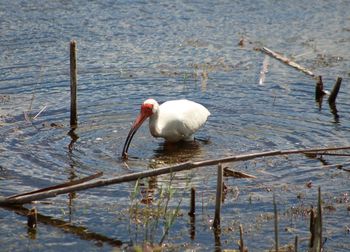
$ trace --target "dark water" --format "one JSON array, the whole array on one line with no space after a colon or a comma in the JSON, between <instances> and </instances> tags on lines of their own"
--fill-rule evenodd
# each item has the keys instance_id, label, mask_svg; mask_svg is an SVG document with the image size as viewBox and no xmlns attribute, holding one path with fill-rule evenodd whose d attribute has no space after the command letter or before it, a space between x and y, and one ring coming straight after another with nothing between
<instances>
[{"instance_id":1,"label":"dark water","mask_svg":"<svg viewBox=\"0 0 350 252\"><path fill-rule=\"evenodd\" d=\"M350 22L348 1L166 1L160 3L153 1L73 1L2 1L0 8L0 138L0 191L5 196L56 184L102 171L106 178L136 171L140 171L191 160L201 160L248 152L282 149L349 145L350 107L348 86L350 70ZM274 248L272 195L275 191L280 215L280 244L293 244L295 235L299 237L301 250L307 248L309 218L307 212L311 205L316 205L317 186L321 186L325 208L324 213L324 227L325 247L327 251L346 251L350 250L349 227L349 172L332 168L325 168L319 160L298 156L277 158L269 158L228 165L233 168L257 176L254 180L243 179L239 180L227 179L228 193L222 208L222 232L220 240L214 238L211 224L214 214L216 175L216 167L211 167L177 174L171 181L168 175L143 181L135 199L132 194L136 183L121 184L77 193L72 196L63 195L27 207L36 207L40 214L67 222L73 226L84 227L90 238L63 227L40 222L35 236L27 231L26 218L6 209L0 209L1 230L0 245L3 251L112 250L115 244L123 243L122 248L147 241L157 243L162 239L166 225L161 217L157 226L151 217L148 224L144 215L129 219L131 210L137 208L145 210L157 207L157 200L149 207L139 202L149 188L155 199L162 199L160 193L170 187L175 191L168 205L168 212L175 212L179 204L179 212L164 241L166 248L180 251L188 249L213 251L215 247L223 249L238 249L239 224L244 225L245 241L250 251ZM160 139L153 139L144 125L137 134L130 148L130 154L134 157L125 164L119 159L125 138L143 100L150 97L161 101L184 98L203 103L213 114L205 126L197 135L204 138L210 137L210 143L197 142L170 150ZM314 99L315 81L309 77L270 58L265 83L259 86L259 76L265 56L252 48L256 46L265 46L283 53L322 76L327 90L331 90L337 76L343 77L343 83L337 101L338 117L334 116L325 101L320 111ZM78 42L78 86L79 126L76 133L79 137L71 153L68 149L69 142L69 42L72 38ZM197 210L194 236L189 223L189 192L193 185L197 191ZM325 156L326 161L330 164L349 162L347 158ZM25 114L33 118L44 107L43 112L32 120L26 120ZM245 46L241 48L238 44L241 37L245 38ZM311 189L305 185L311 181Z\"/></svg>"}]
</instances>

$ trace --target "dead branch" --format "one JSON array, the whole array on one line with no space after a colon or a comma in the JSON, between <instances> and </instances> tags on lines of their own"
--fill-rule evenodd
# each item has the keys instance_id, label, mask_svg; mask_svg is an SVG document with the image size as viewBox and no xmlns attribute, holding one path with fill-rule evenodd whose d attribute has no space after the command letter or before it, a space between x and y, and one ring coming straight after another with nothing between
<instances>
[{"instance_id":1,"label":"dead branch","mask_svg":"<svg viewBox=\"0 0 350 252\"><path fill-rule=\"evenodd\" d=\"M278 150L255 153L236 155L222 158L193 162L187 162L172 166L141 172L129 174L107 179L102 179L84 182L79 184L65 187L61 187L47 191L43 189L43 191L35 193L25 193L25 195L14 197L6 197L0 196L0 205L22 204L29 203L33 201L57 196L57 195L99 187L126 182L134 181L139 179L187 170L207 166L215 165L222 163L245 161L257 158L288 155L297 154L303 154L311 152L319 152L343 150L349 150L350 146L346 146L344 147L315 148L296 150L298 149L290 150Z\"/></svg>"},{"instance_id":2,"label":"dead branch","mask_svg":"<svg viewBox=\"0 0 350 252\"><path fill-rule=\"evenodd\" d=\"M267 48L268 47L263 47L261 48L257 48L257 50L259 50L264 53L294 68L314 78L316 77L314 73L311 71L288 58Z\"/></svg>"},{"instance_id":3,"label":"dead branch","mask_svg":"<svg viewBox=\"0 0 350 252\"><path fill-rule=\"evenodd\" d=\"M338 77L336 82L332 90L328 99L329 104L331 104L335 103L336 98L340 89L341 84L342 80L342 78L340 77Z\"/></svg>"}]
</instances>

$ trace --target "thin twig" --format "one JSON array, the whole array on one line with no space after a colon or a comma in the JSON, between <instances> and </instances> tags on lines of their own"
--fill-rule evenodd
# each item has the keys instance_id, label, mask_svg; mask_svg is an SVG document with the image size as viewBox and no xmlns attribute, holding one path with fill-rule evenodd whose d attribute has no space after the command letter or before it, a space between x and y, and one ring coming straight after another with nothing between
<instances>
[{"instance_id":1,"label":"thin twig","mask_svg":"<svg viewBox=\"0 0 350 252\"><path fill-rule=\"evenodd\" d=\"M309 152L311 153L307 153L314 156L327 156L325 155L330 156L342 156L347 157L345 156L350 156L350 154L348 153L330 153L324 152L326 153L319 152L315 153Z\"/></svg>"},{"instance_id":2,"label":"thin twig","mask_svg":"<svg viewBox=\"0 0 350 252\"><path fill-rule=\"evenodd\" d=\"M279 233L278 228L278 217L277 206L275 198L275 192L273 195L274 217L274 225L275 241L275 251L278 252L279 250L279 236L278 231Z\"/></svg>"},{"instance_id":3,"label":"thin twig","mask_svg":"<svg viewBox=\"0 0 350 252\"><path fill-rule=\"evenodd\" d=\"M34 121L47 107L46 104L33 118Z\"/></svg>"}]
</instances>

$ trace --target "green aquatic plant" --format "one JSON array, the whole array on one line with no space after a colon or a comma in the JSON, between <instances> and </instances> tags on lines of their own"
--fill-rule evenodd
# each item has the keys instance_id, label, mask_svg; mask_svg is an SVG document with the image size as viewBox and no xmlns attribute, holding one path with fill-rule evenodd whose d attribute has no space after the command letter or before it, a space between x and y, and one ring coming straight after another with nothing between
<instances>
[{"instance_id":1,"label":"green aquatic plant","mask_svg":"<svg viewBox=\"0 0 350 252\"><path fill-rule=\"evenodd\" d=\"M129 234L131 238L133 232L136 239L135 243L141 242L136 240L141 230L142 234L142 244L146 242L152 245L156 243L160 245L163 243L180 212L180 207L182 200L180 199L175 208L171 207L170 203L174 198L177 191L172 185L174 177L174 174L170 174L170 178L165 187L161 186L158 188L146 189L146 196L150 198L145 201L142 194L143 190L141 185L143 183L138 180L130 194L130 205L128 213L129 215ZM156 242L156 235L159 234L161 229L162 231L160 242Z\"/></svg>"}]
</instances>

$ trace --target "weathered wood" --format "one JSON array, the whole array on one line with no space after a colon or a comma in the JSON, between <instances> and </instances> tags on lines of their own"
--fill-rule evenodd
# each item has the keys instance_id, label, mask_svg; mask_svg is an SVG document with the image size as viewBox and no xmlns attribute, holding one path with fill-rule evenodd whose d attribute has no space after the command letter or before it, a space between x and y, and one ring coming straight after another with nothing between
<instances>
[{"instance_id":1,"label":"weathered wood","mask_svg":"<svg viewBox=\"0 0 350 252\"><path fill-rule=\"evenodd\" d=\"M277 53L270 49L266 47L261 47L263 48L258 48L258 50L284 63L310 76L313 78L315 78L315 74L310 70L306 69L308 68L303 67L297 63L286 57L278 53Z\"/></svg>"},{"instance_id":2,"label":"weathered wood","mask_svg":"<svg viewBox=\"0 0 350 252\"><path fill-rule=\"evenodd\" d=\"M0 196L0 205L17 204L21 204L30 203L31 201L40 200L75 191L79 191L114 184L133 181L144 178L192 169L202 167L216 165L222 163L245 161L257 158L296 154L300 154L330 151L345 150L349 150L350 146L345 146L343 147L313 148L308 149L280 150L262 152L230 156L222 158L193 162L187 162L172 166L141 172L124 175L107 179L101 179L92 181L88 181L80 184L37 193L26 193L22 196L9 198Z\"/></svg>"}]
</instances>

